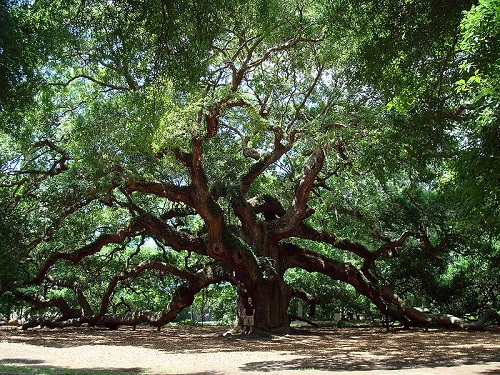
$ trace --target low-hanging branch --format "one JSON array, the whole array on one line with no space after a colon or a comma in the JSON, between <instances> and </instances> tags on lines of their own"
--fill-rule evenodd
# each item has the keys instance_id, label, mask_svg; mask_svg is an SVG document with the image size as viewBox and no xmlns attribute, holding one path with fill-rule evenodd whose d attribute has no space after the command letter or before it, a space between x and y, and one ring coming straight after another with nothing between
<instances>
[{"instance_id":1,"label":"low-hanging branch","mask_svg":"<svg viewBox=\"0 0 500 375\"><path fill-rule=\"evenodd\" d=\"M51 328L71 326L78 326L84 323L91 325L103 325L111 328L115 328L120 325L128 325L133 326L143 323L147 323L159 328L171 321L186 307L192 303L195 295L209 285L226 281L236 284L236 280L228 269L216 263L210 263L194 271L185 270L164 262L144 261L132 268L119 273L112 277L103 295L98 312L88 316L91 311L87 305L72 309L69 304L64 298L44 299L19 292L16 292L16 297L33 305L36 310L51 308L56 308L62 313L57 319L49 318L45 316L31 320L23 324L22 328L26 329L38 326L46 326ZM130 311L120 314L106 314L115 290L120 281L136 278L148 270L156 270L166 274L175 276L183 280L172 292L172 301L161 311ZM61 286L68 283L60 282Z\"/></svg>"},{"instance_id":2,"label":"low-hanging branch","mask_svg":"<svg viewBox=\"0 0 500 375\"><path fill-rule=\"evenodd\" d=\"M312 318L313 317L315 316L316 306L318 304L321 302L320 299L302 290L295 288L291 287L291 293L293 297L296 297L304 301L309 305L309 309L308 316Z\"/></svg>"},{"instance_id":3,"label":"low-hanging branch","mask_svg":"<svg viewBox=\"0 0 500 375\"><path fill-rule=\"evenodd\" d=\"M309 272L317 272L330 277L335 280L343 281L353 286L357 291L368 298L382 312L404 323L408 323L408 319L398 311L389 309L387 303L380 295L377 290L354 265L337 261L313 251L307 250L292 244L286 243L281 246L281 251L287 255L287 259L286 268L301 268Z\"/></svg>"},{"instance_id":4,"label":"low-hanging branch","mask_svg":"<svg viewBox=\"0 0 500 375\"><path fill-rule=\"evenodd\" d=\"M157 270L172 275L176 276L184 280L186 284L195 284L197 274L179 268L167 263L150 261L144 261L131 269L123 271L117 274L109 280L108 286L102 298L100 309L92 319L93 322L96 322L105 315L108 309L110 299L119 281L137 277L145 271L148 270Z\"/></svg>"},{"instance_id":5,"label":"low-hanging branch","mask_svg":"<svg viewBox=\"0 0 500 375\"><path fill-rule=\"evenodd\" d=\"M34 278L23 283L23 285L36 285L41 283L46 276L50 268L60 260L66 260L76 264L84 258L91 255L95 254L100 251L105 245L113 243L121 243L128 237L135 235L139 231L143 229L143 224L138 220L133 220L126 229L121 229L114 233L106 234L101 235L93 242L73 252L68 253L64 252L57 252L48 257L45 261L39 268L37 275Z\"/></svg>"}]
</instances>

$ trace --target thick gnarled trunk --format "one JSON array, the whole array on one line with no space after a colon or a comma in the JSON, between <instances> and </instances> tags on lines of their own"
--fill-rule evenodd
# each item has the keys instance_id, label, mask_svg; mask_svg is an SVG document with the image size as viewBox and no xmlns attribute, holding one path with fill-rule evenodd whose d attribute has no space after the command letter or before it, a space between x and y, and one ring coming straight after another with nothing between
<instances>
[{"instance_id":1,"label":"thick gnarled trunk","mask_svg":"<svg viewBox=\"0 0 500 375\"><path fill-rule=\"evenodd\" d=\"M263 331L275 333L288 333L290 328L289 323L288 306L290 301L291 295L289 287L280 279L274 279L276 280L260 282L254 285L253 291L256 310L255 323L256 329Z\"/></svg>"},{"instance_id":2,"label":"thick gnarled trunk","mask_svg":"<svg viewBox=\"0 0 500 375\"><path fill-rule=\"evenodd\" d=\"M289 333L289 322L288 308L292 294L291 288L285 283L280 272L267 272L270 270L265 267L260 274L256 275L238 288L237 324L241 327L242 321L241 313L243 309L244 303L251 296L256 311L255 316L255 328L257 332L284 333Z\"/></svg>"}]
</instances>

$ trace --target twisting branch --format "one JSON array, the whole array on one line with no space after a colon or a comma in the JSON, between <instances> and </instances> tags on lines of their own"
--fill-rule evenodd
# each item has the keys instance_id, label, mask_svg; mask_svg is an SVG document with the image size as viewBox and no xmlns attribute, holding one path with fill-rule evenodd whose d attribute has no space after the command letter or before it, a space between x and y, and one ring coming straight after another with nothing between
<instances>
[{"instance_id":1,"label":"twisting branch","mask_svg":"<svg viewBox=\"0 0 500 375\"><path fill-rule=\"evenodd\" d=\"M28 302L32 305L34 310L39 310L51 307L57 307L61 312L66 319L78 316L81 314L80 310L75 309L71 309L68 303L61 297L50 299L44 299L42 298L24 294L19 291L15 291L14 293L17 299Z\"/></svg>"},{"instance_id":2,"label":"twisting branch","mask_svg":"<svg viewBox=\"0 0 500 375\"><path fill-rule=\"evenodd\" d=\"M304 301L309 304L309 309L308 316L310 317L314 317L315 315L315 311L316 305L320 303L321 302L318 298L311 295L302 290L297 289L292 287L290 287L291 291L291 295L298 298L303 300Z\"/></svg>"},{"instance_id":3,"label":"twisting branch","mask_svg":"<svg viewBox=\"0 0 500 375\"><path fill-rule=\"evenodd\" d=\"M176 207L169 210L168 210L161 214L160 218L164 221L170 220L175 218L179 219L180 218L184 218L193 215L197 214L196 213L192 208L188 207Z\"/></svg>"},{"instance_id":4,"label":"twisting branch","mask_svg":"<svg viewBox=\"0 0 500 375\"><path fill-rule=\"evenodd\" d=\"M152 181L154 182L142 182L130 180L126 186L126 190L130 193L135 191L150 194L157 195L155 196L166 198L173 202L182 202L189 206L193 205L189 192L189 188L184 186L178 186L162 182Z\"/></svg>"},{"instance_id":5,"label":"twisting branch","mask_svg":"<svg viewBox=\"0 0 500 375\"><path fill-rule=\"evenodd\" d=\"M457 234L446 233L439 243L435 245L432 244L429 238L426 234L416 234L415 237L418 238L426 250L432 255L436 254L446 249L447 245L455 239L462 237Z\"/></svg>"},{"instance_id":6,"label":"twisting branch","mask_svg":"<svg viewBox=\"0 0 500 375\"><path fill-rule=\"evenodd\" d=\"M283 145L283 133L278 129L274 129L274 148L272 152L266 154L258 161L252 165L250 169L240 180L240 191L237 199L233 200L232 205L233 211L242 223L242 227L248 238L252 238L255 240L264 236L263 228L258 223L258 219L252 202L247 202L244 198L250 187L257 177L261 175L271 164L279 160L291 147L295 139L295 133L291 134L287 145Z\"/></svg>"},{"instance_id":7,"label":"twisting branch","mask_svg":"<svg viewBox=\"0 0 500 375\"><path fill-rule=\"evenodd\" d=\"M57 308L61 312L61 316L56 320L61 321L78 318L82 317L82 311L79 309L72 309L64 298L60 297L51 299L46 299L39 297L25 294L19 291L15 291L14 294L18 300L27 302L32 305L32 311L33 311L51 308ZM43 324L49 326L53 326L57 323L50 319L43 318L41 319L37 319L23 324L22 329L26 329Z\"/></svg>"},{"instance_id":8,"label":"twisting branch","mask_svg":"<svg viewBox=\"0 0 500 375\"><path fill-rule=\"evenodd\" d=\"M163 243L177 251L186 250L203 255L207 255L208 251L206 242L202 239L194 235L187 232L175 229L168 225L163 221L153 215L147 214L142 219L142 224L144 229L153 237L157 239L161 239Z\"/></svg>"},{"instance_id":9,"label":"twisting branch","mask_svg":"<svg viewBox=\"0 0 500 375\"><path fill-rule=\"evenodd\" d=\"M378 286L378 290L382 298L393 304L409 318L413 321L418 322L426 326L432 323L436 323L443 326L451 327L470 330L482 330L488 320L493 319L500 323L500 316L497 311L490 309L484 312L476 321L468 322L460 318L448 314L434 313L424 313L406 303L405 300L400 297L389 288L382 286Z\"/></svg>"},{"instance_id":10,"label":"twisting branch","mask_svg":"<svg viewBox=\"0 0 500 375\"><path fill-rule=\"evenodd\" d=\"M208 185L208 180L202 165L202 157L203 151L201 139L194 139L192 142L193 151L186 160L191 178L191 198L193 203L193 207L204 220L207 228L207 245L209 250L213 255L217 256L222 254L224 249L223 238L225 226L223 213L220 207L211 195Z\"/></svg>"},{"instance_id":11,"label":"twisting branch","mask_svg":"<svg viewBox=\"0 0 500 375\"><path fill-rule=\"evenodd\" d=\"M42 282L50 268L60 260L66 260L76 264L86 257L94 254L98 252L106 245L112 243L120 243L128 237L136 234L136 232L142 229L143 225L139 220L135 220L125 229L121 229L114 233L101 235L93 242L71 253L57 252L51 255L40 267L36 277L31 280L26 281L23 285L36 285Z\"/></svg>"},{"instance_id":12,"label":"twisting branch","mask_svg":"<svg viewBox=\"0 0 500 375\"><path fill-rule=\"evenodd\" d=\"M0 187L6 188L11 187L20 186L26 183L34 184L41 181L49 176L55 176L69 169L66 164L70 159L70 158L65 150L58 146L52 141L48 139L46 139L33 143L32 148L40 150L46 148L62 155L58 158L53 159L52 163L48 169L27 169L22 167L18 170L12 170L7 173L3 173L2 177L21 176L28 176L13 182L5 183L0 184ZM49 152L46 151L33 157L30 161L32 162Z\"/></svg>"},{"instance_id":13,"label":"twisting branch","mask_svg":"<svg viewBox=\"0 0 500 375\"><path fill-rule=\"evenodd\" d=\"M286 212L286 211L281 204L277 199L269 195L264 195L262 196L258 196L248 200L248 204L252 206L254 213L263 215L266 221L271 221L283 216Z\"/></svg>"},{"instance_id":14,"label":"twisting branch","mask_svg":"<svg viewBox=\"0 0 500 375\"><path fill-rule=\"evenodd\" d=\"M284 216L274 222L271 229L274 234L278 235L285 236L291 233L303 219L307 217L307 204L311 190L318 174L321 170L326 156L326 153L330 146L331 145L327 144L314 150L305 166L300 180L298 186L295 191L295 195L291 205Z\"/></svg>"},{"instance_id":15,"label":"twisting branch","mask_svg":"<svg viewBox=\"0 0 500 375\"><path fill-rule=\"evenodd\" d=\"M89 75L85 74L80 74L71 78L65 82L49 82L48 84L52 86L61 86L66 87L74 81L81 78L91 81L102 87L103 87L115 90L124 91L132 91L136 89L135 85L129 86L124 86L116 85L109 83L101 81Z\"/></svg>"},{"instance_id":16,"label":"twisting branch","mask_svg":"<svg viewBox=\"0 0 500 375\"><path fill-rule=\"evenodd\" d=\"M243 107L248 104L242 99L236 99L229 95L229 96L222 98L210 107L206 109L207 114L205 116L206 132L205 139L209 140L214 137L217 133L219 128L219 117L222 111L237 107Z\"/></svg>"},{"instance_id":17,"label":"twisting branch","mask_svg":"<svg viewBox=\"0 0 500 375\"><path fill-rule=\"evenodd\" d=\"M364 295L372 301L382 313L389 315L398 320L406 324L408 323L408 319L400 311L389 308L387 302L382 296L378 288L378 284L372 285L356 267L349 263L343 263L317 253L304 249L292 244L284 243L281 247L281 251L287 255L287 259L286 268L293 268L298 267L310 272L317 272L328 276L334 280L338 280L350 284L360 293Z\"/></svg>"},{"instance_id":18,"label":"twisting branch","mask_svg":"<svg viewBox=\"0 0 500 375\"><path fill-rule=\"evenodd\" d=\"M369 269L373 266L374 262L383 255L387 254L394 255L397 248L402 246L409 237L415 236L415 233L411 231L405 231L398 239L383 244L375 251L365 258L363 263L362 270L366 277L370 277L369 273Z\"/></svg>"},{"instance_id":19,"label":"twisting branch","mask_svg":"<svg viewBox=\"0 0 500 375\"><path fill-rule=\"evenodd\" d=\"M240 192L243 197L246 194L251 185L255 180L259 176L272 164L280 159L292 146L295 140L296 133L292 132L286 144L283 144L284 139L283 134L279 129L273 129L274 133L274 147L273 151L262 156L260 160L253 164L248 173L245 174L240 180Z\"/></svg>"},{"instance_id":20,"label":"twisting branch","mask_svg":"<svg viewBox=\"0 0 500 375\"><path fill-rule=\"evenodd\" d=\"M108 309L111 297L119 281L137 277L146 270L156 270L176 276L186 280L188 283L194 281L195 279L194 275L188 271L182 270L170 264L160 262L146 261L139 264L130 270L126 270L117 274L109 281L108 286L102 298L100 308L96 315L91 319L96 322L104 316Z\"/></svg>"},{"instance_id":21,"label":"twisting branch","mask_svg":"<svg viewBox=\"0 0 500 375\"><path fill-rule=\"evenodd\" d=\"M249 63L251 59L256 48L261 44L264 39L264 35L254 37L244 42L237 52L233 57L233 60L235 60L242 50L246 48L247 55L241 66L238 70L232 61L229 65L231 67L232 73L231 91L236 92L242 81L245 74L250 68ZM247 48L248 44L253 41L252 45ZM260 65L266 58L256 65Z\"/></svg>"},{"instance_id":22,"label":"twisting branch","mask_svg":"<svg viewBox=\"0 0 500 375\"><path fill-rule=\"evenodd\" d=\"M300 31L295 37L280 45L272 47L267 50L263 53L261 57L247 64L247 70L253 69L261 64L265 61L273 54L283 51L288 50L293 48L302 42L317 43L321 41L321 39L310 39L301 37Z\"/></svg>"},{"instance_id":23,"label":"twisting branch","mask_svg":"<svg viewBox=\"0 0 500 375\"><path fill-rule=\"evenodd\" d=\"M263 156L263 154L257 150L249 147L248 145L249 141L248 137L242 134L242 132L238 129L228 124L224 124L224 127L230 130L239 136L241 140L243 155L246 157L253 159L257 161L261 159Z\"/></svg>"},{"instance_id":24,"label":"twisting branch","mask_svg":"<svg viewBox=\"0 0 500 375\"><path fill-rule=\"evenodd\" d=\"M127 203L119 203L120 205L128 208L132 215L138 215L136 220L141 222L142 227L146 233L157 239L161 239L165 244L178 251L185 250L192 252L196 252L200 254L207 255L207 248L204 240L202 240L197 236L186 231L179 230L174 226L166 223L166 219L158 217L145 211L144 209L135 204L132 198L127 191L123 191L123 193L127 199ZM140 245L137 250L139 252ZM142 237L144 239L144 233Z\"/></svg>"},{"instance_id":25,"label":"twisting branch","mask_svg":"<svg viewBox=\"0 0 500 375\"><path fill-rule=\"evenodd\" d=\"M294 236L301 238L310 240L315 241L319 241L324 243L329 244L339 249L344 250L351 252L364 259L371 256L370 250L360 243L355 242L345 239L339 239L334 235L323 231L319 231L307 225L308 224L301 223L296 229Z\"/></svg>"},{"instance_id":26,"label":"twisting branch","mask_svg":"<svg viewBox=\"0 0 500 375\"><path fill-rule=\"evenodd\" d=\"M211 264L207 265L195 272L191 272L177 268L168 264L157 262L143 262L133 269L117 274L110 282L106 292L103 297L100 312L92 319L91 324L103 324L110 327L115 327L119 325L136 325L142 323L148 323L158 327L158 328L171 321L186 307L193 303L195 294L207 286L216 283L223 281L228 281L234 284L237 282L225 268L218 264ZM137 277L143 272L152 269L157 270L177 276L184 280L173 293L173 298L170 304L162 312L140 311L132 313L105 315L109 303L109 299L117 283L121 280Z\"/></svg>"},{"instance_id":27,"label":"twisting branch","mask_svg":"<svg viewBox=\"0 0 500 375\"><path fill-rule=\"evenodd\" d=\"M55 307L61 312L61 316L56 320L36 319L23 325L23 330L40 325L52 328L79 325L86 323L93 325L104 325L110 328L115 328L120 325L135 325L143 323L148 323L159 327L171 321L186 307L193 303L195 294L208 285L225 281L236 284L237 282L230 272L219 264L209 264L195 271L183 270L167 263L148 261L139 264L133 268L116 274L110 281L106 290L103 295L99 311L94 315L82 314L82 309L72 309L63 298L58 298L47 300L17 292L16 296L21 300L31 303L35 309L43 309ZM128 312L123 314L106 314L111 302L111 298L117 285L121 281L138 277L146 270L156 270L176 276L184 280L173 292L173 298L170 304L161 312L145 311Z\"/></svg>"},{"instance_id":28,"label":"twisting branch","mask_svg":"<svg viewBox=\"0 0 500 375\"><path fill-rule=\"evenodd\" d=\"M50 283L56 285L60 287L64 287L74 291L77 300L81 307L82 312L86 316L92 316L93 314L92 309L80 286L77 282L73 282L58 280L47 274L45 280Z\"/></svg>"}]
</instances>

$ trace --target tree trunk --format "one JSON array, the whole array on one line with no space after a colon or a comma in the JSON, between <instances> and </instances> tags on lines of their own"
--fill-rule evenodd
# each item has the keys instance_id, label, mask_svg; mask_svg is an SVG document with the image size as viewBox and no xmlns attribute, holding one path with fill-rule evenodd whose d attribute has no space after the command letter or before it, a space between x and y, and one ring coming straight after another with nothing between
<instances>
[{"instance_id":1,"label":"tree trunk","mask_svg":"<svg viewBox=\"0 0 500 375\"><path fill-rule=\"evenodd\" d=\"M288 286L279 278L274 279L261 281L253 284L251 290L243 290L239 292L238 314L241 315L243 303L248 297L252 297L256 311L255 316L255 328L256 332L282 333L290 333L290 322L288 312L288 307L291 296L291 292ZM240 326L242 318L238 319Z\"/></svg>"}]
</instances>

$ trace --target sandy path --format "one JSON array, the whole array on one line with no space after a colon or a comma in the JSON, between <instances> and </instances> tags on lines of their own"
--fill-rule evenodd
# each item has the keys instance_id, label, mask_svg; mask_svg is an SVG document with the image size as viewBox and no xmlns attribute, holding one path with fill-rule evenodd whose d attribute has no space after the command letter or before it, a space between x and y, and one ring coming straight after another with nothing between
<instances>
[{"instance_id":1,"label":"sandy path","mask_svg":"<svg viewBox=\"0 0 500 375\"><path fill-rule=\"evenodd\" d=\"M112 331L85 329L63 330L41 330L25 331L0 329L0 363L7 365L32 365L56 368L87 369L101 369L148 374L255 374L265 372L275 375L286 374L356 374L361 375L398 374L420 375L441 374L463 374L500 375L500 334L499 330L490 332L406 331L395 330L387 333L379 329L322 329L295 335L270 338L247 337L243 336L221 337L224 328L194 328L183 327L163 329L160 333L146 327L136 331L125 329Z\"/></svg>"}]
</instances>

